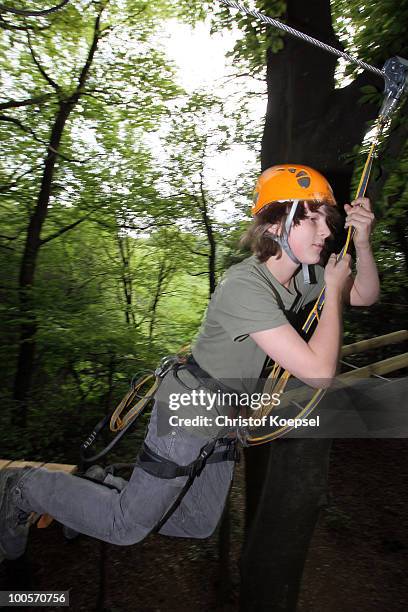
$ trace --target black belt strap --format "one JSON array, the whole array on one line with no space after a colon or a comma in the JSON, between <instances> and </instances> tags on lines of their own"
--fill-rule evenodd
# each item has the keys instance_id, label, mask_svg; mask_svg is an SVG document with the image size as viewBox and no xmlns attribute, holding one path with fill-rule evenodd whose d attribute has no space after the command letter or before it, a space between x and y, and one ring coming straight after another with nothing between
<instances>
[{"instance_id":1,"label":"black belt strap","mask_svg":"<svg viewBox=\"0 0 408 612\"><path fill-rule=\"evenodd\" d=\"M189 390L192 390L179 378L179 372L185 370L191 373L195 377L199 384L199 385L215 393L221 391L225 393L232 394L232 401L231 405L236 408L236 403L233 399L235 395L239 401L240 392L238 390L228 386L223 383L201 368L190 353L185 363L176 364L173 369L173 375L179 383Z\"/></svg>"},{"instance_id":2,"label":"black belt strap","mask_svg":"<svg viewBox=\"0 0 408 612\"><path fill-rule=\"evenodd\" d=\"M203 446L198 456L194 461L187 465L181 466L157 454L144 443L141 451L137 459L137 464L147 472L157 477L169 479L184 475L189 476L180 493L176 499L157 524L152 531L158 533L163 526L178 507L192 485L196 477L200 475L206 464L222 461L239 461L239 452L236 448L236 441L230 438L213 439ZM223 451L214 453L217 442L227 444L227 448Z\"/></svg>"},{"instance_id":3,"label":"black belt strap","mask_svg":"<svg viewBox=\"0 0 408 612\"><path fill-rule=\"evenodd\" d=\"M140 452L137 458L137 465L153 476L165 479L172 479L181 476L190 476L194 477L199 476L206 463L215 463L225 461L239 461L239 453L234 440L227 438L227 439L214 440L203 446L197 458L189 464L181 466L174 462L161 456L155 452L144 443ZM228 447L220 451L214 452L216 442L222 443L225 441Z\"/></svg>"}]
</instances>

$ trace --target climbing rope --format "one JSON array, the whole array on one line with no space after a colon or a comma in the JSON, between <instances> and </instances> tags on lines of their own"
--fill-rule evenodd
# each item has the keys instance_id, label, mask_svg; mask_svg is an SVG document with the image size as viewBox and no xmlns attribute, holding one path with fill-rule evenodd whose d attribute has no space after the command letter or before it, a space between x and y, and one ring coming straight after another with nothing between
<instances>
[{"instance_id":1,"label":"climbing rope","mask_svg":"<svg viewBox=\"0 0 408 612\"><path fill-rule=\"evenodd\" d=\"M60 4L54 6L48 9L38 10L33 10L17 9L4 4L0 3L0 13L9 13L20 16L28 17L33 16L33 17L44 16L55 12L59 10L65 6L71 0L62 0Z\"/></svg>"}]
</instances>

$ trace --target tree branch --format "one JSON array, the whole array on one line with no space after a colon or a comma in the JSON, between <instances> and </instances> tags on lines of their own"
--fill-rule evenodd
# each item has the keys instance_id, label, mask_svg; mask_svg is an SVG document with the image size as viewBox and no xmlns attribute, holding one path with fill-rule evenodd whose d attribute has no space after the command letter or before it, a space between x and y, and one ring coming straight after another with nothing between
<instances>
[{"instance_id":1,"label":"tree branch","mask_svg":"<svg viewBox=\"0 0 408 612\"><path fill-rule=\"evenodd\" d=\"M101 32L100 31L100 24L102 13L104 9L103 4L96 18L94 26L94 31L93 38L88 54L86 61L81 71L78 81L78 88L77 92L80 93L84 86L89 74L90 67L91 67L98 43Z\"/></svg>"},{"instance_id":2,"label":"tree branch","mask_svg":"<svg viewBox=\"0 0 408 612\"><path fill-rule=\"evenodd\" d=\"M42 144L46 144L42 140L38 138L34 131L30 127L26 127L21 121L15 118L8 115L0 115L0 121L3 121L15 124L18 127L24 132L29 134L33 137L35 141L40 143Z\"/></svg>"},{"instance_id":3,"label":"tree branch","mask_svg":"<svg viewBox=\"0 0 408 612\"><path fill-rule=\"evenodd\" d=\"M28 170L16 177L14 179L12 182L5 185L0 185L0 193L8 191L11 188L17 186L19 180L25 176L26 175L30 173L34 170L36 166L33 166ZM39 166L38 164L37 167Z\"/></svg>"},{"instance_id":4,"label":"tree branch","mask_svg":"<svg viewBox=\"0 0 408 612\"><path fill-rule=\"evenodd\" d=\"M73 163L83 164L96 157L102 156L106 154L100 153L90 157L83 160L72 158L58 151L50 145L45 141L37 137L35 133L31 128L27 127L19 120L14 118L7 115L0 115L0 121L3 121L13 123L23 131L29 134L33 137L35 141L47 147L47 149L66 161Z\"/></svg>"},{"instance_id":5,"label":"tree branch","mask_svg":"<svg viewBox=\"0 0 408 612\"><path fill-rule=\"evenodd\" d=\"M43 245L58 237L62 235L68 231L74 228L84 221L90 217L91 213L89 213L80 219L70 224L69 225L59 229L58 231L45 238L40 241L40 244Z\"/></svg>"},{"instance_id":6,"label":"tree branch","mask_svg":"<svg viewBox=\"0 0 408 612\"><path fill-rule=\"evenodd\" d=\"M43 67L40 63L35 54L33 48L31 44L31 39L29 31L27 31L27 38L29 50L34 63L38 69L40 73L50 86L51 85L58 94L60 91L60 87L47 73Z\"/></svg>"},{"instance_id":7,"label":"tree branch","mask_svg":"<svg viewBox=\"0 0 408 612\"><path fill-rule=\"evenodd\" d=\"M208 275L208 271L204 271L202 272L194 273L190 272L186 272L191 276L197 276L204 275Z\"/></svg>"},{"instance_id":8,"label":"tree branch","mask_svg":"<svg viewBox=\"0 0 408 612\"><path fill-rule=\"evenodd\" d=\"M0 14L0 28L6 30L21 31L25 31L29 30L34 31L42 31L49 28L50 26L48 25L39 27L38 24L35 28L32 26L27 25L23 26L18 26L13 24L8 21Z\"/></svg>"},{"instance_id":9,"label":"tree branch","mask_svg":"<svg viewBox=\"0 0 408 612\"><path fill-rule=\"evenodd\" d=\"M119 229L126 229L136 231L144 231L152 227L165 227L169 226L173 227L175 223L168 222L157 223L154 221L142 227L134 225L122 224L119 225ZM111 224L104 222L100 220L94 220L97 224L107 229L118 229L118 223L116 222Z\"/></svg>"},{"instance_id":10,"label":"tree branch","mask_svg":"<svg viewBox=\"0 0 408 612\"><path fill-rule=\"evenodd\" d=\"M19 101L17 100L11 100L7 102L0 103L0 110L6 110L10 108L16 108L26 106L35 105L45 101L49 98L53 96L53 94L42 94L44 95L34 96L34 97Z\"/></svg>"}]
</instances>

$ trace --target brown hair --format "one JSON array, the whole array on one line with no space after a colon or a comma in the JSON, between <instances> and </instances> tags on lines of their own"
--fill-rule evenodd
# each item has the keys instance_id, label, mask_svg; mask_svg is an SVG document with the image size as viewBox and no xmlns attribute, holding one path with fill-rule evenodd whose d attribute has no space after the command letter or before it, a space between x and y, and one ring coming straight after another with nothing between
<instances>
[{"instance_id":1,"label":"brown hair","mask_svg":"<svg viewBox=\"0 0 408 612\"><path fill-rule=\"evenodd\" d=\"M263 208L256 216L247 230L240 240L240 244L245 247L249 247L252 252L261 262L265 262L270 256L281 256L281 248L268 231L269 226L278 223L284 224L292 203L290 200L285 202L277 202L269 204ZM327 205L323 202L307 201L309 211L314 212L321 206L325 206L326 218L327 224L333 235L338 225L341 217L337 208L331 205ZM298 225L307 215L307 211L304 205L306 202L299 202L293 221L293 225Z\"/></svg>"}]
</instances>

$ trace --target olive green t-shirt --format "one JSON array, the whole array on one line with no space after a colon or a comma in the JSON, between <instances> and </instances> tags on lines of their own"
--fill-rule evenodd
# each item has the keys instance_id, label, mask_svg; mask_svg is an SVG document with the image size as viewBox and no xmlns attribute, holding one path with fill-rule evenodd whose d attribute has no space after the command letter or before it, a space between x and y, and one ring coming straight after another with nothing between
<instances>
[{"instance_id":1,"label":"olive green t-shirt","mask_svg":"<svg viewBox=\"0 0 408 612\"><path fill-rule=\"evenodd\" d=\"M199 365L214 378L225 382L236 389L248 386L238 381L259 379L267 356L248 334L274 328L289 323L299 330L303 319L320 293L324 283L324 269L320 266L314 266L313 282L309 285L304 283L302 268L294 276L288 289L281 285L269 270L265 263L260 263L256 256L251 256L240 263L229 268L218 285L211 299L197 339L192 348L193 355Z\"/></svg>"}]
</instances>

